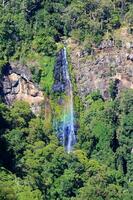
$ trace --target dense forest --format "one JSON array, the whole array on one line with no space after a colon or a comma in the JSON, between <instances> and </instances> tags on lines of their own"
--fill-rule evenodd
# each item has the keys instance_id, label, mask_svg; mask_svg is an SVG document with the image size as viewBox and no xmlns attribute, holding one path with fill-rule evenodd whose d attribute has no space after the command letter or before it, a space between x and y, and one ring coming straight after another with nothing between
<instances>
[{"instance_id":1,"label":"dense forest","mask_svg":"<svg viewBox=\"0 0 133 200\"><path fill-rule=\"evenodd\" d=\"M77 135L77 142L72 152L67 153L58 138L52 123L44 114L44 108L38 116L32 112L28 103L23 101L16 101L10 107L0 100L0 200L96 200L133 200L133 89L124 89L117 97L117 89L115 83L111 83L109 88L110 98L105 100L98 90L87 95L84 104L78 95L73 72L72 72L70 63L70 70L73 85L74 101ZM64 45L65 41L69 38L74 39L84 50L89 56L100 45L101 41L107 38L115 41L116 46L121 46L121 38L114 38L114 32L123 26L128 27L129 34L133 33L133 0L20 0L0 0L0 77L2 77L3 70L6 65L11 62L18 61L22 64L26 64L31 71L33 80L40 86L44 94L49 100L51 108L49 111L51 119L53 114L51 110L56 110L57 115L55 119L58 119L61 112L57 101L59 97L58 93L54 94L52 90L54 80L53 71L56 60L57 53ZM69 57L70 49L68 49L68 57L69 63L71 62Z\"/></svg>"}]
</instances>

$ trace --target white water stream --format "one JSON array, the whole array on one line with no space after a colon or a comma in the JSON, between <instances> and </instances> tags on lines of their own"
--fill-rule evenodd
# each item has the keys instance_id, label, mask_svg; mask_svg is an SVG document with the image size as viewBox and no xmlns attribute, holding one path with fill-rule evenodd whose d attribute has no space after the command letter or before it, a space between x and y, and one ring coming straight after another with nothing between
<instances>
[{"instance_id":1,"label":"white water stream","mask_svg":"<svg viewBox=\"0 0 133 200\"><path fill-rule=\"evenodd\" d=\"M74 128L74 117L73 100L73 92L71 80L69 75L68 66L66 50L66 48L64 48L63 51L63 59L62 57L63 65L63 71L67 84L66 90L67 102L64 109L63 126L63 143L68 153L70 153L71 152L76 141L76 138Z\"/></svg>"}]
</instances>

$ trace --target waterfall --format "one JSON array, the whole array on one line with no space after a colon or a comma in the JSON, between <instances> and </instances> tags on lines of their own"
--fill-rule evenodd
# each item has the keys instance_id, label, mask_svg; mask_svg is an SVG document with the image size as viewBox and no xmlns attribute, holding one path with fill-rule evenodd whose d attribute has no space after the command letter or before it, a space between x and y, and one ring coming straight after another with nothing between
<instances>
[{"instance_id":1,"label":"waterfall","mask_svg":"<svg viewBox=\"0 0 133 200\"><path fill-rule=\"evenodd\" d=\"M59 93L63 92L65 93L65 97L63 100L64 104L63 102L62 118L61 121L58 126L57 131L58 134L60 139L62 140L62 143L67 152L69 153L72 151L73 147L76 142L76 139L74 127L74 117L73 98L73 90L71 81L69 73L68 66L67 57L66 48L63 48L59 53L58 57L57 58L57 63L56 63L54 72L55 78L54 76L55 82L53 88L54 92L58 92Z\"/></svg>"},{"instance_id":2,"label":"waterfall","mask_svg":"<svg viewBox=\"0 0 133 200\"><path fill-rule=\"evenodd\" d=\"M73 100L73 94L72 85L69 74L68 69L68 65L66 52L66 48L64 48L63 51L63 61L64 69L64 73L66 77L67 84L66 89L66 94L68 97L68 101L65 108L63 124L64 130L64 145L65 143L65 137L67 141L66 140L66 145L65 147L68 153L72 151L73 145L75 144L76 140L74 128L74 117Z\"/></svg>"}]
</instances>

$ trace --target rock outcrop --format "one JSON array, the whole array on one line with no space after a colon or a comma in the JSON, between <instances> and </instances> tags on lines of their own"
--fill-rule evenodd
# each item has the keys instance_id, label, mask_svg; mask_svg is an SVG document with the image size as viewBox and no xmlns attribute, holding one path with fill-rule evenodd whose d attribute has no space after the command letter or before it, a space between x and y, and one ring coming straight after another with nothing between
<instances>
[{"instance_id":1,"label":"rock outcrop","mask_svg":"<svg viewBox=\"0 0 133 200\"><path fill-rule=\"evenodd\" d=\"M74 73L76 78L76 83L78 88L78 92L82 99L91 92L95 91L96 90L100 90L101 93L104 98L107 99L109 98L109 86L111 81L115 81L117 80L118 93L124 88L132 88L133 90L133 50L132 45L127 45L132 43L129 41L126 43L124 40L122 41L123 45L122 47L117 47L114 43L113 41L103 41L99 47L100 48L96 48L92 55L88 56L84 56L82 53L82 47L70 40L67 41L68 45L71 50L71 54L70 55ZM125 35L120 39L127 38L127 37ZM132 42L133 37L128 37Z\"/></svg>"},{"instance_id":2,"label":"rock outcrop","mask_svg":"<svg viewBox=\"0 0 133 200\"><path fill-rule=\"evenodd\" d=\"M58 93L64 92L68 83L68 80L66 78L66 69L64 69L65 63L64 64L65 60L63 59L64 55L64 51L62 48L57 55L56 63L54 67L54 79L53 92L60 92Z\"/></svg>"},{"instance_id":3,"label":"rock outcrop","mask_svg":"<svg viewBox=\"0 0 133 200\"><path fill-rule=\"evenodd\" d=\"M28 68L28 67L20 65L19 63L11 63L4 66L2 74L2 77L0 81L0 94L3 100L6 104L10 106L15 100L22 100L28 102L30 105L32 110L35 114L40 112L41 105L44 100L44 97L42 92L36 84L32 82L32 77L29 69Z\"/></svg>"}]
</instances>

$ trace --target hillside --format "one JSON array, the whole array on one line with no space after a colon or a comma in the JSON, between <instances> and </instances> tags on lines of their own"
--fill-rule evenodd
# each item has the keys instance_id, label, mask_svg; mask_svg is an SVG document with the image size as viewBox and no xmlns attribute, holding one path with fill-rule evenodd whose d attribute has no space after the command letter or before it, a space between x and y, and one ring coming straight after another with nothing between
<instances>
[{"instance_id":1,"label":"hillside","mask_svg":"<svg viewBox=\"0 0 133 200\"><path fill-rule=\"evenodd\" d=\"M133 200L133 11L133 0L20 0L0 0L0 200L114 200Z\"/></svg>"},{"instance_id":2,"label":"hillside","mask_svg":"<svg viewBox=\"0 0 133 200\"><path fill-rule=\"evenodd\" d=\"M76 82L78 89L79 94L85 101L84 97L90 93L96 90L100 90L100 92L105 99L108 99L110 96L109 92L109 88L111 84L116 82L116 87L119 93L122 89L127 88L133 89L133 53L133 49L132 45L133 37L132 35L128 33L128 29L125 27L117 29L114 33L114 40L107 39L102 41L98 47L93 49L92 53L89 56L84 50L83 46L69 39L68 40L68 46L70 49L70 55L74 73L76 78ZM116 44L118 35L120 39L119 44Z\"/></svg>"}]
</instances>

